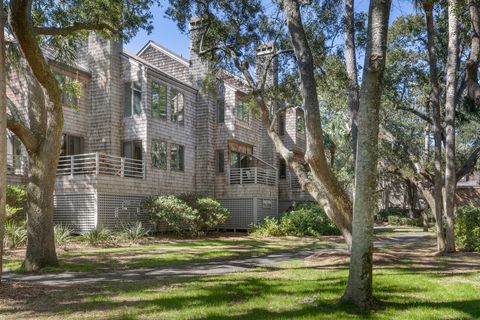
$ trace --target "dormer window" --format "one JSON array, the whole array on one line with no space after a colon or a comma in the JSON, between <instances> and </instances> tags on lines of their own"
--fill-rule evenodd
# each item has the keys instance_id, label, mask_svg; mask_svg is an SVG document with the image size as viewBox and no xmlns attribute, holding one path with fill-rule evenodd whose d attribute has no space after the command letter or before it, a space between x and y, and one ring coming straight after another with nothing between
<instances>
[{"instance_id":1,"label":"dormer window","mask_svg":"<svg viewBox=\"0 0 480 320\"><path fill-rule=\"evenodd\" d=\"M125 88L124 95L125 93L124 99L125 97L124 104L124 116L127 117L131 116L135 114L136 115L141 114L142 104L142 91L141 84L138 80L134 82L129 82L125 83Z\"/></svg>"}]
</instances>

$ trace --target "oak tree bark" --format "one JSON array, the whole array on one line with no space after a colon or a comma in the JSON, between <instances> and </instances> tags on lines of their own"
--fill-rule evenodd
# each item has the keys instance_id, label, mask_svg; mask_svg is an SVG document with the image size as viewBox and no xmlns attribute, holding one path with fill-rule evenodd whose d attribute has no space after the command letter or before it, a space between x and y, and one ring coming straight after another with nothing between
<instances>
[{"instance_id":1,"label":"oak tree bark","mask_svg":"<svg viewBox=\"0 0 480 320\"><path fill-rule=\"evenodd\" d=\"M446 235L445 252L455 252L454 219L455 191L456 190L455 163L455 111L458 63L459 48L458 29L458 18L457 16L458 4L457 0L448 0L448 52L446 72L447 73L446 88L445 121L446 142L445 147L445 191L444 200L446 223Z\"/></svg>"},{"instance_id":2,"label":"oak tree bark","mask_svg":"<svg viewBox=\"0 0 480 320\"><path fill-rule=\"evenodd\" d=\"M435 45L435 30L433 14L433 3L427 2L423 2L423 8L425 13L427 29L427 45L429 61L429 75L432 91L430 99L432 110L432 116L434 132L434 172L433 195L433 206L432 208L436 223L437 251L442 252L445 248L445 237L443 227L443 213L442 190L443 186L442 169L442 130L440 104L440 88L438 78L438 74L437 59Z\"/></svg>"},{"instance_id":3,"label":"oak tree bark","mask_svg":"<svg viewBox=\"0 0 480 320\"><path fill-rule=\"evenodd\" d=\"M6 107L7 102L6 95L6 85L5 52L4 31L0 35L0 282L2 277L3 267L3 253L5 228L6 208L6 197L7 175L7 143L6 136L7 138L6 125L6 114L7 116ZM4 19L3 14L0 17L0 30L4 30ZM3 13L3 0L0 4L0 13Z\"/></svg>"},{"instance_id":4,"label":"oak tree bark","mask_svg":"<svg viewBox=\"0 0 480 320\"><path fill-rule=\"evenodd\" d=\"M378 151L379 111L381 102L382 84L386 58L387 37L391 0L371 0L370 4L367 37L367 46L366 50L362 85L360 93L360 104L358 118L358 127L359 131L355 175L355 192L353 210L353 224L352 245L348 283L342 300L349 301L362 309L369 309L373 303L372 273L373 257L373 218L376 205L376 196Z\"/></svg>"}]
</instances>

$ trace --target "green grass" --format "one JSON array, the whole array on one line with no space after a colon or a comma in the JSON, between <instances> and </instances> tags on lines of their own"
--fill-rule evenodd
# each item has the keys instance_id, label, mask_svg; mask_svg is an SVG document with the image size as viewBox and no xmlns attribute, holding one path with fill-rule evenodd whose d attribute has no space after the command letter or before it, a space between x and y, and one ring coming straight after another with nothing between
<instances>
[{"instance_id":1,"label":"green grass","mask_svg":"<svg viewBox=\"0 0 480 320\"><path fill-rule=\"evenodd\" d=\"M127 269L149 267L157 267L169 265L227 259L260 255L275 253L319 248L333 246L338 244L323 241L313 238L297 238L293 237L273 239L262 239L246 237L242 239L236 238L229 240L214 239L200 240L175 240L167 242L125 247L100 248L59 252L60 267L46 268L41 272L59 272L63 271L84 272ZM4 262L4 269L19 273L25 272L21 269L21 260L7 258Z\"/></svg>"},{"instance_id":2,"label":"green grass","mask_svg":"<svg viewBox=\"0 0 480 320\"><path fill-rule=\"evenodd\" d=\"M478 273L469 273L452 276L433 269L420 273L394 267L375 270L374 287L376 297L379 301L374 311L368 314L360 314L351 306L337 303L347 281L347 272L345 268L325 269L304 266L303 261L293 261L276 270L258 269L251 272L237 273L228 275L154 281L146 280L141 282L109 283L92 286L80 287L75 290L56 290L37 298L20 308L0 305L0 314L17 319L29 318L33 316L37 319L206 319L214 320L229 319L378 319L480 319L480 279Z\"/></svg>"}]
</instances>

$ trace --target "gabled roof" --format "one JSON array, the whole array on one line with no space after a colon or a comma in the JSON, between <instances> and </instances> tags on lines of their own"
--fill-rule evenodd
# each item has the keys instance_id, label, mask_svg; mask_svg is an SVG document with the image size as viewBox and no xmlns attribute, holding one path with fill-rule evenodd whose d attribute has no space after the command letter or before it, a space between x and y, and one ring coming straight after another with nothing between
<instances>
[{"instance_id":1,"label":"gabled roof","mask_svg":"<svg viewBox=\"0 0 480 320\"><path fill-rule=\"evenodd\" d=\"M132 59L143 65L149 69L157 74L169 79L170 80L186 87L193 91L198 91L198 90L188 83L180 80L164 72L144 59L140 57L139 56L129 52L127 50L123 49L122 54L125 58Z\"/></svg>"},{"instance_id":2,"label":"gabled roof","mask_svg":"<svg viewBox=\"0 0 480 320\"><path fill-rule=\"evenodd\" d=\"M139 56L146 50L150 47L152 47L158 50L177 61L186 66L189 67L189 61L176 53L153 41L151 39L137 54L137 56Z\"/></svg>"}]
</instances>

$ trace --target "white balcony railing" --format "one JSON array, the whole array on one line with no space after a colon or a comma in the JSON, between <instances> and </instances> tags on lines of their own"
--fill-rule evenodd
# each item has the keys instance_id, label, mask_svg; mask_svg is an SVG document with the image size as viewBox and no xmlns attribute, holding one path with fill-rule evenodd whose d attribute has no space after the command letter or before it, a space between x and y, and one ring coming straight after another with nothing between
<instances>
[{"instance_id":1,"label":"white balcony railing","mask_svg":"<svg viewBox=\"0 0 480 320\"><path fill-rule=\"evenodd\" d=\"M245 168L229 168L228 176L229 178L229 184L255 184L272 185L276 185L277 181L277 174L276 170L270 169L266 169L258 167L249 167Z\"/></svg>"},{"instance_id":2,"label":"white balcony railing","mask_svg":"<svg viewBox=\"0 0 480 320\"><path fill-rule=\"evenodd\" d=\"M91 153L89 154L83 154L60 157L57 169L57 176L66 176L94 174L95 175L106 175L124 177L141 178L145 178L145 168L144 161L140 160L109 155L98 153Z\"/></svg>"},{"instance_id":3,"label":"white balcony railing","mask_svg":"<svg viewBox=\"0 0 480 320\"><path fill-rule=\"evenodd\" d=\"M14 175L26 175L27 173L28 158L22 155L7 154L7 174Z\"/></svg>"}]
</instances>

